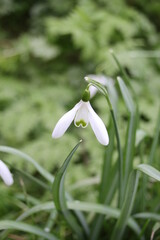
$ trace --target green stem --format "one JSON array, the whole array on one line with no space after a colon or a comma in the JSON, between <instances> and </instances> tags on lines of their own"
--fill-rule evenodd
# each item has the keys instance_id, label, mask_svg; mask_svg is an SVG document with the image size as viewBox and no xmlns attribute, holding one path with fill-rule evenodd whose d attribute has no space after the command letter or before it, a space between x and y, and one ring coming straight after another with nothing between
<instances>
[{"instance_id":1,"label":"green stem","mask_svg":"<svg viewBox=\"0 0 160 240\"><path fill-rule=\"evenodd\" d=\"M119 133L116 121L114 111L113 113L113 109L110 109L110 110L112 117L115 129L116 138L117 142L117 144L119 155L118 167L119 169L119 199L118 204L119 202L118 206L120 207L122 204L123 190L123 186L122 188L123 184L123 157L122 150L121 146Z\"/></svg>"},{"instance_id":2,"label":"green stem","mask_svg":"<svg viewBox=\"0 0 160 240\"><path fill-rule=\"evenodd\" d=\"M121 146L119 133L118 129L114 112L111 102L109 98L108 93L105 87L99 83L92 79L88 78L86 80L98 89L105 97L108 103L110 110L113 121L114 126L115 130L116 137L118 150L119 156L118 167L119 165L119 195L118 206L120 207L122 204L123 188L122 190L123 182L123 157L122 150Z\"/></svg>"}]
</instances>

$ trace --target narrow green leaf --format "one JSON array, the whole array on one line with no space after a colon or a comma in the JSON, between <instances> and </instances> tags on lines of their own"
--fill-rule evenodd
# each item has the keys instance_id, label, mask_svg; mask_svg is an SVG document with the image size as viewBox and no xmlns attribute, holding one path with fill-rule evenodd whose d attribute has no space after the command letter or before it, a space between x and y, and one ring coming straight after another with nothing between
<instances>
[{"instance_id":1,"label":"narrow green leaf","mask_svg":"<svg viewBox=\"0 0 160 240\"><path fill-rule=\"evenodd\" d=\"M67 168L70 162L72 157L76 151L79 146L81 142L81 140L73 149L68 156L59 170L56 176L53 184L53 197L55 205L57 210L61 212L68 223L80 239L82 239L84 238L84 234L81 227L77 221L74 215L68 210L65 196L64 181ZM85 228L86 229L88 230L88 228ZM84 231L84 227L83 229ZM88 235L88 232L87 233Z\"/></svg>"},{"instance_id":2,"label":"narrow green leaf","mask_svg":"<svg viewBox=\"0 0 160 240\"><path fill-rule=\"evenodd\" d=\"M121 77L117 77L117 79L121 92L125 102L127 108L130 113L133 113L135 110L135 106L133 100L129 91Z\"/></svg>"},{"instance_id":3,"label":"narrow green leaf","mask_svg":"<svg viewBox=\"0 0 160 240\"><path fill-rule=\"evenodd\" d=\"M160 181L160 171L159 171L153 167L147 164L141 164L139 165L135 168L142 172L158 181Z\"/></svg>"},{"instance_id":4,"label":"narrow green leaf","mask_svg":"<svg viewBox=\"0 0 160 240\"><path fill-rule=\"evenodd\" d=\"M138 173L134 170L133 170L130 175L129 180L127 186L127 188L124 201L122 206L122 210L119 218L117 222L113 231L113 233L111 237L111 240L121 240L123 236L124 231L129 217L131 213L133 206L136 194L138 185L138 181L139 177Z\"/></svg>"},{"instance_id":5,"label":"narrow green leaf","mask_svg":"<svg viewBox=\"0 0 160 240\"><path fill-rule=\"evenodd\" d=\"M124 188L125 190L128 180L129 176L133 168L133 163L135 147L135 141L136 133L137 123L138 113L136 112L135 114L131 114L130 116L129 123L127 131L125 146L124 157L124 173L125 171L124 180Z\"/></svg>"},{"instance_id":6,"label":"narrow green leaf","mask_svg":"<svg viewBox=\"0 0 160 240\"><path fill-rule=\"evenodd\" d=\"M108 192L110 188L111 182L112 180L111 175L112 159L114 147L114 141L115 133L114 126L112 120L111 121L109 128L109 133L110 141L108 146L105 151L104 159L103 160L102 171L100 187L99 194L99 199L100 203L104 203Z\"/></svg>"},{"instance_id":7,"label":"narrow green leaf","mask_svg":"<svg viewBox=\"0 0 160 240\"><path fill-rule=\"evenodd\" d=\"M46 232L42 230L36 226L30 225L25 223L12 221L7 220L3 220L1 221L0 222L0 230L6 230L4 229L11 230L17 230L29 233L34 234L38 236L42 236L46 239L51 240L57 240L59 239L52 234Z\"/></svg>"},{"instance_id":8,"label":"narrow green leaf","mask_svg":"<svg viewBox=\"0 0 160 240\"><path fill-rule=\"evenodd\" d=\"M121 206L123 195L123 157L121 145L120 136L119 134L117 122L115 116L114 112L111 108L110 112L111 111L112 118L114 125L116 138L117 142L118 154L118 166L119 182L118 180L119 186L119 193L118 206Z\"/></svg>"},{"instance_id":9,"label":"narrow green leaf","mask_svg":"<svg viewBox=\"0 0 160 240\"><path fill-rule=\"evenodd\" d=\"M151 164L153 164L153 162L156 150L158 143L159 136L160 132L160 109L159 109L157 121L155 129L154 137L153 142L151 147L151 151L149 157L148 163Z\"/></svg>"},{"instance_id":10,"label":"narrow green leaf","mask_svg":"<svg viewBox=\"0 0 160 240\"><path fill-rule=\"evenodd\" d=\"M114 140L115 132L113 123L111 118L111 120L109 130L110 141L109 145L106 149L103 161L102 169L102 173L100 186L99 195L99 199L100 203L103 203L108 204L108 201L106 201L109 192L113 185L113 181L115 178L115 174L114 177L111 170L112 168L112 158L114 147ZM104 219L104 215L99 215L96 214L92 225L90 237L92 240L96 240L99 238L99 234L103 224Z\"/></svg>"},{"instance_id":11,"label":"narrow green leaf","mask_svg":"<svg viewBox=\"0 0 160 240\"><path fill-rule=\"evenodd\" d=\"M160 222L159 224L160 218L160 214L158 214L150 212L141 212L143 213L138 213L133 215L134 218L141 219L146 219L146 225L148 225L149 221L154 220L152 221L157 221L159 222L155 224L152 231L153 236L157 228L158 231L159 226Z\"/></svg>"},{"instance_id":12,"label":"narrow green leaf","mask_svg":"<svg viewBox=\"0 0 160 240\"><path fill-rule=\"evenodd\" d=\"M86 202L76 201L71 201L73 202L68 201L67 203L67 207L71 210L77 210L87 212L97 213L105 215L109 217L117 219L120 217L120 213L121 213L119 209L114 208L100 204ZM55 209L55 206L53 202L45 202L47 203L39 204L37 205L24 212L17 220L21 220L21 221L25 219L33 214L38 213L41 211L49 211L49 212L54 209ZM138 235L140 234L140 229L138 225L134 219L130 217L127 222L128 226Z\"/></svg>"},{"instance_id":13,"label":"narrow green leaf","mask_svg":"<svg viewBox=\"0 0 160 240\"><path fill-rule=\"evenodd\" d=\"M0 146L0 152L10 153L11 154L15 155L19 157L27 162L31 163L42 176L47 180L52 183L53 183L54 179L54 177L47 171L43 168L32 158L28 155L14 148L9 147L5 146Z\"/></svg>"},{"instance_id":14,"label":"narrow green leaf","mask_svg":"<svg viewBox=\"0 0 160 240\"><path fill-rule=\"evenodd\" d=\"M93 222L93 226L91 234L91 239L93 240L98 239L100 231L104 221L105 216L101 214L101 215L99 214L96 219L94 223ZM118 178L118 172L116 172L116 175L115 173L114 178L110 186L110 188L105 200L104 204L107 205L112 201L110 200L112 200L117 188Z\"/></svg>"},{"instance_id":15,"label":"narrow green leaf","mask_svg":"<svg viewBox=\"0 0 160 240\"><path fill-rule=\"evenodd\" d=\"M142 213L137 213L132 216L133 217L137 219L148 219L156 221L160 221L160 214L155 213L151 212L140 212Z\"/></svg>"},{"instance_id":16,"label":"narrow green leaf","mask_svg":"<svg viewBox=\"0 0 160 240\"><path fill-rule=\"evenodd\" d=\"M52 202L45 202L47 203L38 204L35 206L27 210L16 219L16 221L21 221L27 218L32 215L41 211L49 211L53 209L57 209L55 208L55 204Z\"/></svg>"},{"instance_id":17,"label":"narrow green leaf","mask_svg":"<svg viewBox=\"0 0 160 240\"><path fill-rule=\"evenodd\" d=\"M156 151L156 150L158 143L160 131L160 107L159 110L156 123L155 129L153 137L153 141L151 147L150 153L148 159L148 164L151 165L154 163L154 159ZM146 175L143 176L144 181L143 182L143 187L142 185L143 189L143 199L145 199L147 188L147 184L148 180ZM141 210L145 209L146 202L144 201L143 205L143 209ZM143 148L142 151L144 151ZM141 156L143 154L142 152ZM143 161L142 162L143 164Z\"/></svg>"},{"instance_id":18,"label":"narrow green leaf","mask_svg":"<svg viewBox=\"0 0 160 240\"><path fill-rule=\"evenodd\" d=\"M135 147L135 143L137 124L138 112L135 107L133 100L129 91L122 78L118 77L117 79L122 95L126 106L130 114L129 122L127 132L125 147L125 155L124 160L123 171L125 172L123 186L124 191L125 191L129 176L133 168L133 160Z\"/></svg>"},{"instance_id":19,"label":"narrow green leaf","mask_svg":"<svg viewBox=\"0 0 160 240\"><path fill-rule=\"evenodd\" d=\"M147 228L150 221L150 219L147 219L143 225L142 228L141 232L139 236L139 239L143 236Z\"/></svg>"}]
</instances>

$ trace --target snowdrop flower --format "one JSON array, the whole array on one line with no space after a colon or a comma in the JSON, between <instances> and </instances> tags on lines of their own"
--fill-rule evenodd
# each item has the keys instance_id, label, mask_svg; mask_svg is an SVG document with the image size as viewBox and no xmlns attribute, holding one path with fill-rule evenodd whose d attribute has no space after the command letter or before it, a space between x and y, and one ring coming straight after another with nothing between
<instances>
[{"instance_id":1,"label":"snowdrop flower","mask_svg":"<svg viewBox=\"0 0 160 240\"><path fill-rule=\"evenodd\" d=\"M9 186L13 184L13 180L12 175L8 168L4 162L0 160L0 176L4 182L5 184Z\"/></svg>"},{"instance_id":2,"label":"snowdrop flower","mask_svg":"<svg viewBox=\"0 0 160 240\"><path fill-rule=\"evenodd\" d=\"M96 114L91 105L89 101L90 95L89 90L86 90L81 100L69 111L62 116L56 125L53 131L52 136L54 138L58 138L62 136L66 131L69 127L73 120L76 127L79 127L86 128L87 126L89 122L95 135L99 142L103 145L108 145L109 141L108 133L104 124L100 117Z\"/></svg>"}]
</instances>

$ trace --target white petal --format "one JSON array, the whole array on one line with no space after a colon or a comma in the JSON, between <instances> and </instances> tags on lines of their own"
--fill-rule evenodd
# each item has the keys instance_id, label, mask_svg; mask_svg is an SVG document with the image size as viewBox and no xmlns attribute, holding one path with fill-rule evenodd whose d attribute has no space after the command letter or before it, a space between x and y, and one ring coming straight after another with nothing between
<instances>
[{"instance_id":1,"label":"white petal","mask_svg":"<svg viewBox=\"0 0 160 240\"><path fill-rule=\"evenodd\" d=\"M81 126L83 128L87 127L89 121L88 116L89 110L88 112L88 107L87 103L89 102L85 102L81 101L82 103L79 109L77 110L76 115L74 121L74 123L76 127L80 127Z\"/></svg>"},{"instance_id":2,"label":"white petal","mask_svg":"<svg viewBox=\"0 0 160 240\"><path fill-rule=\"evenodd\" d=\"M9 170L5 163L0 160L0 176L4 182L5 184L9 186L13 184L13 180L12 175Z\"/></svg>"},{"instance_id":3,"label":"white petal","mask_svg":"<svg viewBox=\"0 0 160 240\"><path fill-rule=\"evenodd\" d=\"M74 118L76 113L80 106L81 106L82 102L81 101L75 105L72 109L62 116L56 125L54 129L52 134L52 138L58 138L62 136L66 131L72 122Z\"/></svg>"},{"instance_id":4,"label":"white petal","mask_svg":"<svg viewBox=\"0 0 160 240\"><path fill-rule=\"evenodd\" d=\"M97 115L91 106L89 102L88 106L89 114L89 121L94 132L96 137L97 137L98 141L103 145L108 145L109 143L109 138L108 133L104 124L100 117Z\"/></svg>"}]
</instances>

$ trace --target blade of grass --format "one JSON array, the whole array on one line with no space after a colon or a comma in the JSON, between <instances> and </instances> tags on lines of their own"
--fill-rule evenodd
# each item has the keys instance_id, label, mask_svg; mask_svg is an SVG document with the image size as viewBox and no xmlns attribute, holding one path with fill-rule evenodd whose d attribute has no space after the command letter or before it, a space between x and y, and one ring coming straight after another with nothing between
<instances>
[{"instance_id":1,"label":"blade of grass","mask_svg":"<svg viewBox=\"0 0 160 240\"><path fill-rule=\"evenodd\" d=\"M54 179L54 178L49 172L44 169L32 158L28 155L14 148L6 146L0 146L0 152L3 152L12 154L17 156L21 158L20 159L22 158L22 160L26 161L34 165L34 166L39 173L47 180L52 183L53 183ZM85 224L84 221L85 222L83 217L82 217L80 213L76 212L77 216L81 217L80 218L80 220L85 226ZM69 197L69 195L66 196ZM82 221L83 218L83 222Z\"/></svg>"},{"instance_id":2,"label":"blade of grass","mask_svg":"<svg viewBox=\"0 0 160 240\"><path fill-rule=\"evenodd\" d=\"M43 168L32 158L28 155L14 148L5 146L0 146L0 152L3 152L12 154L17 156L21 158L27 162L31 163L42 176L47 180L52 183L53 183L54 179L54 177L47 171Z\"/></svg>"},{"instance_id":3,"label":"blade of grass","mask_svg":"<svg viewBox=\"0 0 160 240\"><path fill-rule=\"evenodd\" d=\"M124 180L124 190L125 190L128 180L131 170L132 172L133 167L133 163L135 147L135 138L136 134L137 120L137 114L133 115L131 115L130 118L127 133L125 147L124 155L125 153L124 162L124 173L125 171Z\"/></svg>"},{"instance_id":4,"label":"blade of grass","mask_svg":"<svg viewBox=\"0 0 160 240\"><path fill-rule=\"evenodd\" d=\"M117 77L117 81L119 85L124 101L128 110L131 114L134 114L135 110L135 105L132 98L130 93L122 78L121 77Z\"/></svg>"},{"instance_id":5,"label":"blade of grass","mask_svg":"<svg viewBox=\"0 0 160 240\"><path fill-rule=\"evenodd\" d=\"M131 170L132 172L133 166L133 162L135 146L135 142L137 125L138 111L136 111L136 109L130 93L123 80L121 79L123 78L118 77L117 80L126 106L130 114L129 124L128 126L126 139L125 148L124 167L124 172L125 172L123 185L124 193L126 188L126 187Z\"/></svg>"},{"instance_id":6,"label":"blade of grass","mask_svg":"<svg viewBox=\"0 0 160 240\"><path fill-rule=\"evenodd\" d=\"M136 169L144 173L150 177L154 178L155 180L160 181L160 171L159 171L155 168L147 164L141 164L137 166Z\"/></svg>"},{"instance_id":7,"label":"blade of grass","mask_svg":"<svg viewBox=\"0 0 160 240\"><path fill-rule=\"evenodd\" d=\"M114 147L114 139L115 133L113 123L111 119L110 128L109 126L109 131L110 141L108 146L105 151L104 160L103 158L102 172L100 186L99 195L99 199L100 203L104 203L108 192L110 187L110 183L112 180L110 175L111 172L112 158Z\"/></svg>"},{"instance_id":8,"label":"blade of grass","mask_svg":"<svg viewBox=\"0 0 160 240\"><path fill-rule=\"evenodd\" d=\"M112 119L110 125L109 130L110 142L108 147L106 149L103 161L102 169L102 173L100 186L99 195L99 202L107 204L106 199L111 189L111 183L113 179L113 174L111 174L112 161L112 157L114 146L114 135L115 133L113 124ZM104 219L104 216L99 214L95 216L92 225L90 237L93 240L97 240L99 237L100 230L101 230ZM114 178L115 180L115 177Z\"/></svg>"},{"instance_id":9,"label":"blade of grass","mask_svg":"<svg viewBox=\"0 0 160 240\"><path fill-rule=\"evenodd\" d=\"M156 221L160 221L160 214L149 212L140 212L142 213L137 213L133 215L134 218L139 219L147 219L148 221L148 219Z\"/></svg>"},{"instance_id":10,"label":"blade of grass","mask_svg":"<svg viewBox=\"0 0 160 240\"><path fill-rule=\"evenodd\" d=\"M80 210L90 212L100 213L104 215L107 215L107 217L112 217L118 219L120 217L121 211L118 209L113 208L109 206L105 206L101 204L90 203L77 201L76 201L69 203L68 201L68 205L71 209L78 208ZM140 229L136 222L133 223L132 218L128 218L127 221L128 226L130 226L135 233L139 235L140 231Z\"/></svg>"},{"instance_id":11,"label":"blade of grass","mask_svg":"<svg viewBox=\"0 0 160 240\"><path fill-rule=\"evenodd\" d=\"M115 168L111 177L111 179L113 175L114 177L110 185L110 188L107 194L103 204L108 205L110 204L111 200L112 200L117 188L118 182L118 177L117 166L113 167ZM91 238L92 240L99 239L100 230L101 230L104 220L105 216L98 214L100 215L96 215L96 218L92 225Z\"/></svg>"},{"instance_id":12,"label":"blade of grass","mask_svg":"<svg viewBox=\"0 0 160 240\"><path fill-rule=\"evenodd\" d=\"M159 136L160 130L160 107L159 109L157 120L157 122L155 130L153 142L152 144L150 153L148 161L149 164L153 164L155 154L158 143Z\"/></svg>"},{"instance_id":13,"label":"blade of grass","mask_svg":"<svg viewBox=\"0 0 160 240\"><path fill-rule=\"evenodd\" d=\"M79 201L75 201L69 202L68 200L67 205L70 210L77 210L87 212L97 213L108 216L109 217L117 219L119 218L120 214L121 213L119 209L114 208L100 204L85 202ZM37 214L41 211L49 211L55 209L55 206L53 202L45 202L47 203L40 204L33 207L23 213L17 220L19 220L21 221L27 218L33 214L37 213ZM130 228L138 235L139 235L141 231L137 223L131 217L129 218L127 223Z\"/></svg>"},{"instance_id":14,"label":"blade of grass","mask_svg":"<svg viewBox=\"0 0 160 240\"><path fill-rule=\"evenodd\" d=\"M89 232L86 222L85 225L86 227L82 229L82 225L80 226L75 217L72 213L68 210L65 196L64 181L67 168L74 154L79 146L81 142L81 140L73 149L68 156L59 170L55 177L55 179L53 185L53 197L56 208L59 211L63 214L63 216L67 222L76 234L79 239L84 239L84 231L82 230L85 230L85 234L88 234L88 230ZM87 233L86 231L87 228Z\"/></svg>"},{"instance_id":15,"label":"blade of grass","mask_svg":"<svg viewBox=\"0 0 160 240\"><path fill-rule=\"evenodd\" d=\"M25 223L12 221L7 220L4 220L0 221L0 230L6 230L4 229L11 230L17 230L25 232L34 234L38 236L42 236L46 238L44 239L53 240L57 240L59 239L52 234L48 233L47 233L36 226L30 225Z\"/></svg>"},{"instance_id":16,"label":"blade of grass","mask_svg":"<svg viewBox=\"0 0 160 240\"><path fill-rule=\"evenodd\" d=\"M121 145L119 133L117 124L113 110L111 110L111 113L114 124L116 137L117 141L117 146L119 155L118 158L118 166L119 172L118 170L119 178L119 182L118 180L119 186L119 191L118 206L121 206L123 197L123 157Z\"/></svg>"},{"instance_id":17,"label":"blade of grass","mask_svg":"<svg viewBox=\"0 0 160 240\"><path fill-rule=\"evenodd\" d=\"M124 202L122 206L122 210L119 218L116 224L111 237L111 240L121 240L123 236L124 231L129 217L131 213L133 206L136 194L138 185L139 175L134 169L130 174L129 180L127 186L126 194L125 195Z\"/></svg>"},{"instance_id":18,"label":"blade of grass","mask_svg":"<svg viewBox=\"0 0 160 240\"><path fill-rule=\"evenodd\" d=\"M156 150L158 143L159 136L160 130L160 107L159 110L156 123L155 130L153 138L153 142L152 143L150 152L148 160L148 164L152 164L151 165L154 163L154 159L156 151ZM148 180L146 175L144 175L143 178L144 178L143 189L143 199L145 199L146 195ZM144 208L142 209L145 209L146 201L144 203Z\"/></svg>"}]
</instances>

